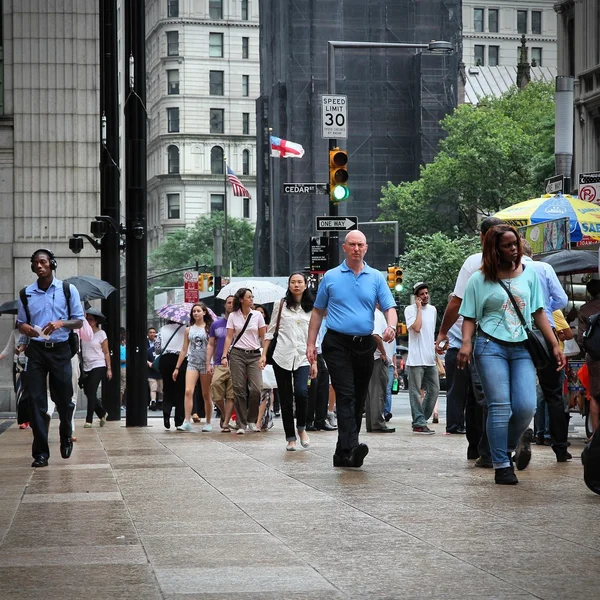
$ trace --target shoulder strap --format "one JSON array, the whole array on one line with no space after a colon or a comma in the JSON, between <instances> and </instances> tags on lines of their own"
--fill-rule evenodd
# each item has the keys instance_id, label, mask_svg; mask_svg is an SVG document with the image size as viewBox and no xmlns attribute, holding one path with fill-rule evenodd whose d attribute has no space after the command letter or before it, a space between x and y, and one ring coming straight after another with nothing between
<instances>
[{"instance_id":1,"label":"shoulder strap","mask_svg":"<svg viewBox=\"0 0 600 600\"><path fill-rule=\"evenodd\" d=\"M161 350L161 351L158 356L162 355L165 351L171 341L183 325L181 324L175 331L168 340L164 347Z\"/></svg>"},{"instance_id":2,"label":"shoulder strap","mask_svg":"<svg viewBox=\"0 0 600 600\"><path fill-rule=\"evenodd\" d=\"M519 307L515 299L510 290L504 283L502 280L498 280L498 282L503 288L506 292L514 307L520 320L522 325L525 330L528 330L529 328Z\"/></svg>"},{"instance_id":3,"label":"shoulder strap","mask_svg":"<svg viewBox=\"0 0 600 600\"><path fill-rule=\"evenodd\" d=\"M281 299L276 326L275 334L278 334L281 319L281 315L283 307L284 301L286 299Z\"/></svg>"},{"instance_id":4,"label":"shoulder strap","mask_svg":"<svg viewBox=\"0 0 600 600\"><path fill-rule=\"evenodd\" d=\"M64 295L66 300L68 315L68 319L71 320L71 316L70 299L71 299L70 284L63 280L62 282L63 290Z\"/></svg>"},{"instance_id":5,"label":"shoulder strap","mask_svg":"<svg viewBox=\"0 0 600 600\"><path fill-rule=\"evenodd\" d=\"M244 333L251 319L252 313L253 312L250 312L242 329L231 345L229 349L229 351L232 349L242 336Z\"/></svg>"},{"instance_id":6,"label":"shoulder strap","mask_svg":"<svg viewBox=\"0 0 600 600\"><path fill-rule=\"evenodd\" d=\"M26 292L26 287L24 287L20 290L19 295L22 303L26 314L27 322L27 323L31 325L31 317L30 312L28 306L28 302Z\"/></svg>"}]
</instances>

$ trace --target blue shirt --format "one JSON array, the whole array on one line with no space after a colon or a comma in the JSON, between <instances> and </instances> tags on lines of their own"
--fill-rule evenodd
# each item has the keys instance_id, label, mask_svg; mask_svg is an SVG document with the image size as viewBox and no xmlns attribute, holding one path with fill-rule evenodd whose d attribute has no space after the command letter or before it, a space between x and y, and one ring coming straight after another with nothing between
<instances>
[{"instance_id":1,"label":"blue shirt","mask_svg":"<svg viewBox=\"0 0 600 600\"><path fill-rule=\"evenodd\" d=\"M27 302L31 318L30 324L42 328L50 322L58 320L69 320L69 312L66 299L64 294L62 281L54 277L47 290L39 289L37 281L26 287ZM84 315L78 290L70 284L70 318L74 320L84 320ZM63 327L52 333L47 341L44 337L30 338L36 341L62 342L67 340L70 332L67 328ZM19 296L17 319L18 324L28 323L24 307Z\"/></svg>"},{"instance_id":2,"label":"blue shirt","mask_svg":"<svg viewBox=\"0 0 600 600\"><path fill-rule=\"evenodd\" d=\"M314 306L320 310L328 309L327 328L347 335L364 336L371 335L374 329L374 315L376 303L380 305L382 311L384 312L396 306L392 295L382 274L365 263L361 272L356 276L344 261L341 265L328 271L324 276L320 284Z\"/></svg>"},{"instance_id":3,"label":"blue shirt","mask_svg":"<svg viewBox=\"0 0 600 600\"><path fill-rule=\"evenodd\" d=\"M552 313L556 310L564 308L568 302L568 298L554 270L548 263L536 261L524 256L522 261L529 267L531 265L536 272L541 285L544 299L544 305L545 313L551 326L554 328L555 324Z\"/></svg>"}]
</instances>

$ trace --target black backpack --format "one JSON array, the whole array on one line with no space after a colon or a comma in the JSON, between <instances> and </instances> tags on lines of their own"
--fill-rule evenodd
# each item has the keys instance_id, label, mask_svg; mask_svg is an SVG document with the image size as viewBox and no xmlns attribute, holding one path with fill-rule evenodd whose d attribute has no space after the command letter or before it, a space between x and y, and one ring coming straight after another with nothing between
<instances>
[{"instance_id":1,"label":"black backpack","mask_svg":"<svg viewBox=\"0 0 600 600\"><path fill-rule=\"evenodd\" d=\"M592 360L600 361L600 313L597 313L587 318L588 325L583 337L583 347Z\"/></svg>"}]
</instances>

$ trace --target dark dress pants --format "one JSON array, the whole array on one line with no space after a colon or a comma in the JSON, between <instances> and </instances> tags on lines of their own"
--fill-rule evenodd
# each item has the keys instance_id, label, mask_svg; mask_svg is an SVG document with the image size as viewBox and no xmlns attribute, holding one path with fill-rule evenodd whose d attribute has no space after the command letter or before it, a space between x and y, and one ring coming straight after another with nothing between
<instances>
[{"instance_id":1,"label":"dark dress pants","mask_svg":"<svg viewBox=\"0 0 600 600\"><path fill-rule=\"evenodd\" d=\"M487 415L488 413L483 389L479 375L477 371L476 364L472 357L469 367L474 398L475 402L469 407L467 407L467 412L473 410L473 422L480 424L481 435L478 441L477 452L483 461L491 463L491 454L488 441L486 423L487 425ZM470 448L472 441L468 434Z\"/></svg>"},{"instance_id":2,"label":"dark dress pants","mask_svg":"<svg viewBox=\"0 0 600 600\"><path fill-rule=\"evenodd\" d=\"M338 440L336 448L336 455L348 455L358 444L363 411L369 383L373 370L376 342L372 335L355 338L328 330L322 342L323 355L328 367L332 385L336 394L336 400L338 427Z\"/></svg>"},{"instance_id":3,"label":"dark dress pants","mask_svg":"<svg viewBox=\"0 0 600 600\"><path fill-rule=\"evenodd\" d=\"M184 360L179 369L177 380L173 381L172 376L180 354L166 353L161 356L159 363L159 369L163 379L163 415L169 419L173 405L175 408L174 423L176 427L180 426L183 422L185 417L184 408L185 384L187 364L187 358Z\"/></svg>"},{"instance_id":4,"label":"dark dress pants","mask_svg":"<svg viewBox=\"0 0 600 600\"><path fill-rule=\"evenodd\" d=\"M329 372L322 354L317 354L317 360L318 374L316 379L312 380L310 385L308 398L307 413L307 423L324 424L327 417L327 413L329 397Z\"/></svg>"},{"instance_id":5,"label":"dark dress pants","mask_svg":"<svg viewBox=\"0 0 600 600\"><path fill-rule=\"evenodd\" d=\"M551 358L548 365L545 368L537 370L538 378L547 407L549 419L549 427L553 450L567 450L568 422L565 416L565 411L562 390L562 379L561 372L556 371L557 366L555 360Z\"/></svg>"},{"instance_id":6,"label":"dark dress pants","mask_svg":"<svg viewBox=\"0 0 600 600\"><path fill-rule=\"evenodd\" d=\"M48 434L50 419L48 415L47 386L48 381L52 400L55 404L60 420L59 432L61 438L70 438L72 434L72 418L75 406L72 400L73 393L71 359L71 352L67 341L53 348L45 347L43 342L30 341L26 350L27 362L27 372L25 383L30 405L30 423L33 433L32 455L34 458L49 457Z\"/></svg>"},{"instance_id":7,"label":"dark dress pants","mask_svg":"<svg viewBox=\"0 0 600 600\"><path fill-rule=\"evenodd\" d=\"M107 367L97 367L87 372L83 382L83 387L87 400L87 408L86 423L92 423L94 411L100 419L106 416L107 412L98 398L97 393L100 382L104 379L107 371Z\"/></svg>"}]
</instances>

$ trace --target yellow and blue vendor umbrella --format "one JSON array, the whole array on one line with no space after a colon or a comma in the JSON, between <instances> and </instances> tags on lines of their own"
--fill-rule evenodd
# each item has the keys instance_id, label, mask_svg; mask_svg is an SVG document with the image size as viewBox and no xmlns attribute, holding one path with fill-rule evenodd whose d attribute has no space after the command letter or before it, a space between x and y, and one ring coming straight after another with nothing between
<instances>
[{"instance_id":1,"label":"yellow and blue vendor umbrella","mask_svg":"<svg viewBox=\"0 0 600 600\"><path fill-rule=\"evenodd\" d=\"M568 217L570 224L570 242L591 242L600 241L600 206L580 200L573 196L560 194L548 195L518 203L498 212L494 216L502 219L508 224L519 227L556 219Z\"/></svg>"}]
</instances>

